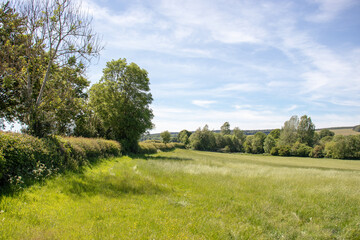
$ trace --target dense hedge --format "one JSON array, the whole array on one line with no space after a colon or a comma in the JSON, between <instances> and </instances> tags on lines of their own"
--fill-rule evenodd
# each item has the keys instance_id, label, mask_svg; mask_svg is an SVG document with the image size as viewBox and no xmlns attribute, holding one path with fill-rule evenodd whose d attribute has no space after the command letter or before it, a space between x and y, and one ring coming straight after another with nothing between
<instances>
[{"instance_id":1,"label":"dense hedge","mask_svg":"<svg viewBox=\"0 0 360 240\"><path fill-rule=\"evenodd\" d=\"M177 143L175 142L166 144L161 142L157 140L146 140L148 141L140 142L139 143L139 153L146 154L150 154L155 153L159 151L168 151L172 150L176 148L185 148L185 145L181 143Z\"/></svg>"},{"instance_id":2,"label":"dense hedge","mask_svg":"<svg viewBox=\"0 0 360 240\"><path fill-rule=\"evenodd\" d=\"M87 165L98 158L110 156L117 156L121 154L121 147L118 142L100 139L78 138L72 138L56 136L41 139L24 134L10 133L0 132L0 185L8 183L13 184L26 183L53 175L59 172L63 172L67 170L77 170L83 166Z\"/></svg>"}]
</instances>

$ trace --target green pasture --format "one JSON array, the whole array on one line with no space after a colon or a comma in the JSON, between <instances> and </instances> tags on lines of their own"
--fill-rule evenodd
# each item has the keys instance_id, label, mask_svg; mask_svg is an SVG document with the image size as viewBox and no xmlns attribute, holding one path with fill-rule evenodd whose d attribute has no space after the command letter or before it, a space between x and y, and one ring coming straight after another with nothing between
<instances>
[{"instance_id":1,"label":"green pasture","mask_svg":"<svg viewBox=\"0 0 360 240\"><path fill-rule=\"evenodd\" d=\"M105 160L92 168L87 169L82 173L68 173L10 194L0 195L0 239L200 239L360 239L360 161L267 156L261 155L231 154L203 152L178 149L174 151L144 156L126 156L119 158Z\"/></svg>"}]
</instances>

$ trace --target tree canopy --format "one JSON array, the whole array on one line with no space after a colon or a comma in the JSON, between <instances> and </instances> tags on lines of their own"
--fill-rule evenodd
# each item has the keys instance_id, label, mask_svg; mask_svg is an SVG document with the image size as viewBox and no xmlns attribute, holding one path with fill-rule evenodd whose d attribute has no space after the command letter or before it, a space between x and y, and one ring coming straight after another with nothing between
<instances>
[{"instance_id":1,"label":"tree canopy","mask_svg":"<svg viewBox=\"0 0 360 240\"><path fill-rule=\"evenodd\" d=\"M160 134L160 135L162 139L165 144L170 142L171 136L171 135L169 131L165 131Z\"/></svg>"},{"instance_id":2,"label":"tree canopy","mask_svg":"<svg viewBox=\"0 0 360 240\"><path fill-rule=\"evenodd\" d=\"M112 132L111 136L122 143L126 151L137 151L137 142L142 134L153 127L152 121L153 115L150 105L153 99L150 91L148 74L146 70L142 69L134 63L127 64L126 59L120 59L118 60L113 60L107 63L106 67L103 71L103 75L99 83L93 85L90 90L90 105L102 121L107 132Z\"/></svg>"}]
</instances>

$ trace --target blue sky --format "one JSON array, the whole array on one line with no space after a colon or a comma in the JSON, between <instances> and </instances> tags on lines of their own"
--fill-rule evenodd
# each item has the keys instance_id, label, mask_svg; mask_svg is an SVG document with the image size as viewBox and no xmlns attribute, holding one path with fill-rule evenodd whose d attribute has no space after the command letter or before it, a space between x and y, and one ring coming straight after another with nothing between
<instances>
[{"instance_id":1,"label":"blue sky","mask_svg":"<svg viewBox=\"0 0 360 240\"><path fill-rule=\"evenodd\" d=\"M360 0L285 0L262 1L248 0L184 0L180 1L170 0L163 1L83 0L83 6L94 16L93 23L96 31L102 36L105 47L98 62L90 67L88 76L92 83L98 82L107 61L114 59L125 58L130 62L134 62L148 71L154 100L152 105L155 128L150 132L193 130L208 124L210 129L218 129L227 120L232 128L236 126L242 129L258 129L279 128L293 115L310 115L317 128L340 126L352 126L360 123Z\"/></svg>"}]
</instances>

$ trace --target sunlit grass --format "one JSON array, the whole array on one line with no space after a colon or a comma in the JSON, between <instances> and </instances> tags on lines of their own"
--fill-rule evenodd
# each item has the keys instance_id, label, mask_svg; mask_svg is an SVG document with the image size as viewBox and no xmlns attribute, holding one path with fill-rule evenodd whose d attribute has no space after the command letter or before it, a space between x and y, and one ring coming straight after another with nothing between
<instances>
[{"instance_id":1,"label":"sunlit grass","mask_svg":"<svg viewBox=\"0 0 360 240\"><path fill-rule=\"evenodd\" d=\"M0 204L0 239L360 239L360 161L350 161L326 159L291 158L256 155L234 154L224 154L183 150L179 150L138 158L124 157L105 161L81 174L68 174L48 181L42 185L35 185L14 196L2 196Z\"/></svg>"}]
</instances>

